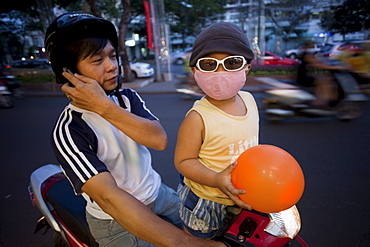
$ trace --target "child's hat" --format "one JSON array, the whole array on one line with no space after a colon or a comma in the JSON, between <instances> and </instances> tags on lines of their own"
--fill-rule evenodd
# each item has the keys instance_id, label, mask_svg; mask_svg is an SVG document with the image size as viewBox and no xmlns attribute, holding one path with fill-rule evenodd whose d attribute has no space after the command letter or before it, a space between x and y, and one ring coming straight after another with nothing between
<instances>
[{"instance_id":1,"label":"child's hat","mask_svg":"<svg viewBox=\"0 0 370 247\"><path fill-rule=\"evenodd\" d=\"M243 30L234 24L225 22L219 22L211 25L204 29L199 35L195 41L192 49L192 53L189 64L190 67L194 67L198 59L203 57L208 54L213 53L227 53L231 55L241 55L245 57L249 63L254 58L254 54L250 47L249 42Z\"/></svg>"}]
</instances>

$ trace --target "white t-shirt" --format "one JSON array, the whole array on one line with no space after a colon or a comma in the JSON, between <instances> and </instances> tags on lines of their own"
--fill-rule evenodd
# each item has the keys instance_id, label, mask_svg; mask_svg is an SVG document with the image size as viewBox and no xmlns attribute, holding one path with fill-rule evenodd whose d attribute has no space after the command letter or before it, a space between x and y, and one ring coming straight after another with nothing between
<instances>
[{"instance_id":1,"label":"white t-shirt","mask_svg":"<svg viewBox=\"0 0 370 247\"><path fill-rule=\"evenodd\" d=\"M157 197L161 183L161 179L159 175L152 167L151 162L151 154L147 148L135 142L122 132L99 115L93 112L81 109L69 104L61 114L55 126L52 136L52 145L56 156L65 174L68 178L73 186L76 194L82 194L87 202L86 210L92 215L101 219L112 219L109 215L102 211L102 209L85 194L81 190L82 185L90 178L101 172L110 172L114 178L119 188L125 190L146 205L152 203ZM158 120L146 107L144 102L136 92L130 89L124 89L120 91L128 111L132 113L151 120ZM118 104L116 96L112 94L109 97Z\"/></svg>"}]
</instances>

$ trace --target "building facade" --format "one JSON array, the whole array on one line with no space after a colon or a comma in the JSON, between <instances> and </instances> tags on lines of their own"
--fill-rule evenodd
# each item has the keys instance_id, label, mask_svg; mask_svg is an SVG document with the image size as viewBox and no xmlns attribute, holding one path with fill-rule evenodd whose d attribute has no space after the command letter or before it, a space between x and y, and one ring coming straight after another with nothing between
<instances>
[{"instance_id":1,"label":"building facade","mask_svg":"<svg viewBox=\"0 0 370 247\"><path fill-rule=\"evenodd\" d=\"M225 6L226 12L222 18L225 21L234 23L241 27L246 33L249 40L253 43L258 41L258 46L261 51L267 50L282 56L285 50L293 48L306 41L324 42L335 41L341 41L341 35L332 35L324 30L320 25L321 20L321 15L332 7L342 4L344 0L326 0L296 1L294 5L289 6L285 6L277 0L232 0Z\"/></svg>"}]
</instances>

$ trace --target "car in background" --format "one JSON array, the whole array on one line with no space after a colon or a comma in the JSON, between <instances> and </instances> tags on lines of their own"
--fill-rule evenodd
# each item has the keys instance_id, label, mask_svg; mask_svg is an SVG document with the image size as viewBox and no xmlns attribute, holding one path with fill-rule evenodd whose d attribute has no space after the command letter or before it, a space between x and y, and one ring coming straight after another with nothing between
<instances>
[{"instance_id":1,"label":"car in background","mask_svg":"<svg viewBox=\"0 0 370 247\"><path fill-rule=\"evenodd\" d=\"M289 58L294 59L301 58L304 51L304 48L305 44L300 44L297 48L288 50L285 52L285 56ZM311 53L315 53L319 52L321 48L324 45L321 43L312 43L311 47L309 47L307 51Z\"/></svg>"},{"instance_id":2,"label":"car in background","mask_svg":"<svg viewBox=\"0 0 370 247\"><path fill-rule=\"evenodd\" d=\"M44 77L48 77L53 78L54 74L51 68L51 65L48 59L27 59L23 60L14 60L9 69L12 74L18 78L18 77L27 78Z\"/></svg>"},{"instance_id":3,"label":"car in background","mask_svg":"<svg viewBox=\"0 0 370 247\"><path fill-rule=\"evenodd\" d=\"M24 60L17 60L13 62L11 67L14 68L32 68L45 69L49 69L51 68L50 63L48 60L49 59L28 59Z\"/></svg>"},{"instance_id":4,"label":"car in background","mask_svg":"<svg viewBox=\"0 0 370 247\"><path fill-rule=\"evenodd\" d=\"M305 44L300 44L297 48L293 49L292 49L285 51L285 56L290 58L293 59L301 58L304 51L303 47L304 49ZM312 43L308 49L307 50L308 52L316 54L315 53L319 51L323 45L322 43Z\"/></svg>"},{"instance_id":5,"label":"car in background","mask_svg":"<svg viewBox=\"0 0 370 247\"><path fill-rule=\"evenodd\" d=\"M187 56L192 50L191 46L190 48L186 48L185 50L181 52L177 51L178 52L173 52L171 55L171 62L177 65L183 65L187 59L190 59Z\"/></svg>"},{"instance_id":6,"label":"car in background","mask_svg":"<svg viewBox=\"0 0 370 247\"><path fill-rule=\"evenodd\" d=\"M49 75L54 76L50 63L47 59L28 59L26 60L18 60L14 61L11 67L12 73L16 76L22 76L24 77L32 75ZM149 77L154 75L154 69L151 64L142 62L130 62L130 67L132 74L133 78L140 78Z\"/></svg>"},{"instance_id":7,"label":"car in background","mask_svg":"<svg viewBox=\"0 0 370 247\"><path fill-rule=\"evenodd\" d=\"M257 59L252 60L251 66L266 66L270 65L289 66L298 65L301 63L300 62L294 59L286 58L281 57L275 54L268 51L265 51L264 55Z\"/></svg>"},{"instance_id":8,"label":"car in background","mask_svg":"<svg viewBox=\"0 0 370 247\"><path fill-rule=\"evenodd\" d=\"M318 55L325 61L328 62L332 62L339 61L340 59L341 54L345 51L353 52L353 53L361 51L365 49L365 44L370 41L349 41L345 42L340 42L326 43L317 54Z\"/></svg>"},{"instance_id":9,"label":"car in background","mask_svg":"<svg viewBox=\"0 0 370 247\"><path fill-rule=\"evenodd\" d=\"M330 43L325 43L325 44L320 50L317 54L320 58L324 59L324 61L336 60L338 59L338 55L342 52L340 50L342 46L343 46L347 43L345 42L328 42Z\"/></svg>"},{"instance_id":10,"label":"car in background","mask_svg":"<svg viewBox=\"0 0 370 247\"><path fill-rule=\"evenodd\" d=\"M154 69L151 64L143 62L130 62L130 70L131 68L133 78L138 78L149 77L154 75Z\"/></svg>"}]
</instances>

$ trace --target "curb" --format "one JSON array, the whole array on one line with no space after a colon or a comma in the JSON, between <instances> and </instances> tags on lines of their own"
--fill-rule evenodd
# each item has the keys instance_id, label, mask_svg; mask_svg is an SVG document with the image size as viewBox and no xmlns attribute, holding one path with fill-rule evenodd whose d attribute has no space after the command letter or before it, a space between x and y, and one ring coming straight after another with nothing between
<instances>
[{"instance_id":1,"label":"curb","mask_svg":"<svg viewBox=\"0 0 370 247\"><path fill-rule=\"evenodd\" d=\"M181 81L174 79L176 80L161 82L155 82L153 78L147 78L143 79L137 79L133 82L123 83L122 87L132 88L140 94L179 94L176 90L177 84ZM65 93L61 91L60 86L62 86L51 82L42 86L38 84L23 84L27 97L64 97ZM245 85L242 90L248 91L252 93L258 93L264 91L265 86L261 85Z\"/></svg>"}]
</instances>

